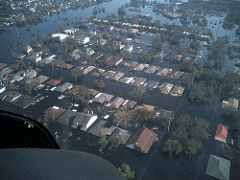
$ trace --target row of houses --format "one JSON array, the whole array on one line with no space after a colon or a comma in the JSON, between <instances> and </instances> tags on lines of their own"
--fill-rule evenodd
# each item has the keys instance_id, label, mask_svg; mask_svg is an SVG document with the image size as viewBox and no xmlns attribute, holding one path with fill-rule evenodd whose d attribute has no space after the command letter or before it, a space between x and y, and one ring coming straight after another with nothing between
<instances>
[{"instance_id":1,"label":"row of houses","mask_svg":"<svg viewBox=\"0 0 240 180\"><path fill-rule=\"evenodd\" d=\"M137 150L143 153L147 153L150 149L152 145L157 139L157 134L151 130L145 127L139 129L134 132L123 129L113 125L109 126L107 121L102 119L98 120L98 116L92 113L75 112L71 110L66 110L59 107L54 106L50 107L44 111L44 118L51 118L53 121L61 124L75 129L79 128L79 129L87 132L95 136L100 137L104 135L108 135L109 139L115 138L119 138L121 144L131 149Z\"/></svg>"}]
</instances>

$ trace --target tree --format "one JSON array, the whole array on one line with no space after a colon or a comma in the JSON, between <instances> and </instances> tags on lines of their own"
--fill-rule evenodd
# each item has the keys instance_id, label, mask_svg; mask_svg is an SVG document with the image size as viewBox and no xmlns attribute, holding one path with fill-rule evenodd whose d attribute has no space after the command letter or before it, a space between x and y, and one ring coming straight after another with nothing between
<instances>
[{"instance_id":1,"label":"tree","mask_svg":"<svg viewBox=\"0 0 240 180\"><path fill-rule=\"evenodd\" d=\"M120 143L120 142L119 138L113 138L109 140L109 144L110 144L109 150L113 148L115 148L115 149L119 147Z\"/></svg>"},{"instance_id":2,"label":"tree","mask_svg":"<svg viewBox=\"0 0 240 180\"><path fill-rule=\"evenodd\" d=\"M130 95L131 96L137 100L138 102L142 102L146 94L146 89L144 87L140 86L135 86L137 87L133 87L135 88L129 93Z\"/></svg>"},{"instance_id":3,"label":"tree","mask_svg":"<svg viewBox=\"0 0 240 180\"><path fill-rule=\"evenodd\" d=\"M124 6L122 6L118 8L118 16L125 16L126 14L126 10L125 12Z\"/></svg>"},{"instance_id":4,"label":"tree","mask_svg":"<svg viewBox=\"0 0 240 180\"><path fill-rule=\"evenodd\" d=\"M121 167L117 169L123 174L123 176L128 180L133 180L135 176L135 172L131 170L130 166L124 163L122 163Z\"/></svg>"},{"instance_id":5,"label":"tree","mask_svg":"<svg viewBox=\"0 0 240 180\"><path fill-rule=\"evenodd\" d=\"M134 119L139 122L145 125L145 126L149 123L153 121L156 113L155 111L149 111L145 109L138 109L140 110L135 110L135 117Z\"/></svg>"},{"instance_id":6,"label":"tree","mask_svg":"<svg viewBox=\"0 0 240 180\"><path fill-rule=\"evenodd\" d=\"M101 80L96 80L98 79L94 80L93 84L95 88L99 90L103 90L105 87L105 83Z\"/></svg>"},{"instance_id":7,"label":"tree","mask_svg":"<svg viewBox=\"0 0 240 180\"><path fill-rule=\"evenodd\" d=\"M77 78L83 76L83 71L80 69L76 69L69 72L70 77L71 76L74 77L75 81L77 81Z\"/></svg>"},{"instance_id":8,"label":"tree","mask_svg":"<svg viewBox=\"0 0 240 180\"><path fill-rule=\"evenodd\" d=\"M163 152L165 152L171 157L174 155L178 155L182 150L182 144L178 141L180 140L173 140L169 139L164 143L163 150L162 148Z\"/></svg>"},{"instance_id":9,"label":"tree","mask_svg":"<svg viewBox=\"0 0 240 180\"><path fill-rule=\"evenodd\" d=\"M235 122L236 121L238 116L238 112L237 109L233 108L235 107L228 106L230 107L226 107L224 108L222 116L224 120L231 122Z\"/></svg>"},{"instance_id":10,"label":"tree","mask_svg":"<svg viewBox=\"0 0 240 180\"><path fill-rule=\"evenodd\" d=\"M188 156L192 157L195 155L202 149L204 140L206 140L208 136L207 129L209 125L209 123L205 120L199 117L192 119L189 115L183 114L184 115L180 115L178 119L173 123L171 130L172 135L170 140L165 143L164 146L163 151L169 153L170 157L177 153L182 149ZM181 142L182 146L178 144ZM177 141L173 140L178 140L178 143Z\"/></svg>"},{"instance_id":11,"label":"tree","mask_svg":"<svg viewBox=\"0 0 240 180\"><path fill-rule=\"evenodd\" d=\"M127 127L129 123L132 119L133 117L133 111L127 109L127 107L121 107L120 109L119 107L114 115L114 121L117 125L122 124L123 124L124 127Z\"/></svg>"},{"instance_id":12,"label":"tree","mask_svg":"<svg viewBox=\"0 0 240 180\"><path fill-rule=\"evenodd\" d=\"M102 135L99 140L98 143L99 143L101 147L99 151L101 152L106 149L106 147L108 143L108 141L106 135Z\"/></svg>"},{"instance_id":13,"label":"tree","mask_svg":"<svg viewBox=\"0 0 240 180\"><path fill-rule=\"evenodd\" d=\"M186 154L190 156L191 157L192 157L198 153L202 148L203 146L202 141L196 138L192 138L186 141Z\"/></svg>"}]
</instances>

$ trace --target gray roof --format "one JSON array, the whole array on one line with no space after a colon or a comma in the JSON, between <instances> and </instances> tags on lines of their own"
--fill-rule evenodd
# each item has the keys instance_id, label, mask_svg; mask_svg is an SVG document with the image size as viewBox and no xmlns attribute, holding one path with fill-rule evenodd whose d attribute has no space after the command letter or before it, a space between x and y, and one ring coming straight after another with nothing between
<instances>
[{"instance_id":1,"label":"gray roof","mask_svg":"<svg viewBox=\"0 0 240 180\"><path fill-rule=\"evenodd\" d=\"M55 90L55 91L62 92L63 92L71 87L73 84L68 82L66 82L60 86L58 86Z\"/></svg>"},{"instance_id":2,"label":"gray roof","mask_svg":"<svg viewBox=\"0 0 240 180\"><path fill-rule=\"evenodd\" d=\"M113 131L118 127L114 126L108 127L104 126L107 124L107 121L103 120L98 121L96 124L93 125L93 126L88 132L96 136L101 137L103 135L111 135Z\"/></svg>"},{"instance_id":3,"label":"gray roof","mask_svg":"<svg viewBox=\"0 0 240 180\"><path fill-rule=\"evenodd\" d=\"M74 112L70 110L65 111L60 117L58 117L55 121L66 126L70 126L77 115L79 115L79 112Z\"/></svg>"},{"instance_id":4,"label":"gray roof","mask_svg":"<svg viewBox=\"0 0 240 180\"><path fill-rule=\"evenodd\" d=\"M34 97L26 95L25 93L24 95L23 95L13 102L14 105L24 109L25 107L26 109L29 105L33 105L38 102L38 99Z\"/></svg>"},{"instance_id":5,"label":"gray roof","mask_svg":"<svg viewBox=\"0 0 240 180\"><path fill-rule=\"evenodd\" d=\"M0 72L0 76L3 76L10 73L14 71L12 68L8 67L5 68L1 70L3 71Z\"/></svg>"},{"instance_id":6,"label":"gray roof","mask_svg":"<svg viewBox=\"0 0 240 180\"><path fill-rule=\"evenodd\" d=\"M117 138L119 139L121 144L125 145L129 138L130 138L132 134L133 133L129 131L124 129L119 128L115 129L115 130L110 137L110 139Z\"/></svg>"},{"instance_id":7,"label":"gray roof","mask_svg":"<svg viewBox=\"0 0 240 180\"><path fill-rule=\"evenodd\" d=\"M87 125L90 119L95 116L97 117L97 115L93 114L84 113L80 113L74 118L73 122L72 127L76 129L78 126L79 125Z\"/></svg>"},{"instance_id":8,"label":"gray roof","mask_svg":"<svg viewBox=\"0 0 240 180\"><path fill-rule=\"evenodd\" d=\"M207 174L218 179L223 180L229 180L230 172L230 161L210 154L207 167L206 174Z\"/></svg>"}]
</instances>

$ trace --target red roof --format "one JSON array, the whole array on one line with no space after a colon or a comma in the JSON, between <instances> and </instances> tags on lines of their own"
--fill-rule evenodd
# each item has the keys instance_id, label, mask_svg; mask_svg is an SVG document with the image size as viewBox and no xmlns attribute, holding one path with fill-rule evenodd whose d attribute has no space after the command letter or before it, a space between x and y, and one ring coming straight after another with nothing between
<instances>
[{"instance_id":1,"label":"red roof","mask_svg":"<svg viewBox=\"0 0 240 180\"><path fill-rule=\"evenodd\" d=\"M226 126L224 126L220 124L219 123L216 131L215 140L216 140L226 143L227 136L228 132L228 127Z\"/></svg>"},{"instance_id":2,"label":"red roof","mask_svg":"<svg viewBox=\"0 0 240 180\"><path fill-rule=\"evenodd\" d=\"M55 86L61 82L60 80L56 80L52 79L48 81L47 84L54 86Z\"/></svg>"}]
</instances>

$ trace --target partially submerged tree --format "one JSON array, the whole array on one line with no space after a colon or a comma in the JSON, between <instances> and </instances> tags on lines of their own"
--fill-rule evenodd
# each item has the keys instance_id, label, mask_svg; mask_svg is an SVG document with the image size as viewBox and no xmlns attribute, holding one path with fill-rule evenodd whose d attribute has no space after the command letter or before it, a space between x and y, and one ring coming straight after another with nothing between
<instances>
[{"instance_id":1,"label":"partially submerged tree","mask_svg":"<svg viewBox=\"0 0 240 180\"><path fill-rule=\"evenodd\" d=\"M133 87L135 88L129 93L130 95L131 96L137 100L138 102L142 102L143 101L146 94L146 89L144 87L140 86L135 86L137 87Z\"/></svg>"},{"instance_id":2,"label":"partially submerged tree","mask_svg":"<svg viewBox=\"0 0 240 180\"><path fill-rule=\"evenodd\" d=\"M117 125L117 127L120 123L121 124L125 127L127 127L130 122L132 119L133 115L133 111L127 109L127 107L121 107L120 109L119 107L114 115L114 121Z\"/></svg>"},{"instance_id":3,"label":"partially submerged tree","mask_svg":"<svg viewBox=\"0 0 240 180\"><path fill-rule=\"evenodd\" d=\"M169 139L165 142L167 143L164 143L163 150L163 152L169 153L167 154L171 157L174 155L178 155L182 150L182 144L178 141L180 140L174 140Z\"/></svg>"},{"instance_id":4,"label":"partially submerged tree","mask_svg":"<svg viewBox=\"0 0 240 180\"><path fill-rule=\"evenodd\" d=\"M83 76L83 71L80 69L76 69L74 70L69 72L69 75L73 77L74 77L75 81L77 81L77 78Z\"/></svg>"},{"instance_id":5,"label":"partially submerged tree","mask_svg":"<svg viewBox=\"0 0 240 180\"><path fill-rule=\"evenodd\" d=\"M121 167L117 169L123 174L123 176L128 180L133 180L135 176L135 172L131 170L130 166L128 164L122 163Z\"/></svg>"}]
</instances>

